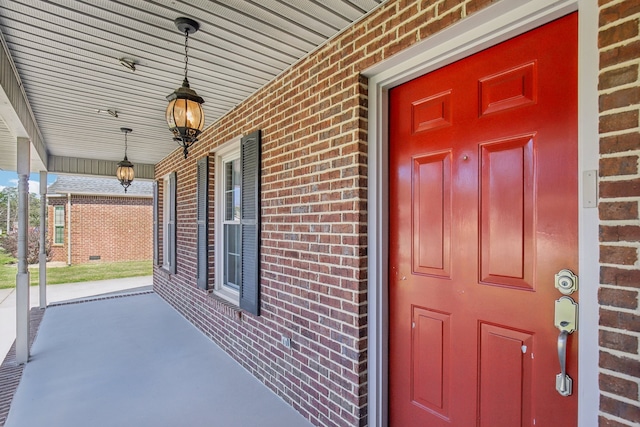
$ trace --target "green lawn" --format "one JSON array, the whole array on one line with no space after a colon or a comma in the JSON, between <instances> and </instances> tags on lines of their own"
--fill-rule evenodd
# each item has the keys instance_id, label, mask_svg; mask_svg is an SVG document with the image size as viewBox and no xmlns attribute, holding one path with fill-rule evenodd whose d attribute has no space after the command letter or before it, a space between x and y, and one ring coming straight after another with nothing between
<instances>
[{"instance_id":1,"label":"green lawn","mask_svg":"<svg viewBox=\"0 0 640 427\"><path fill-rule=\"evenodd\" d=\"M132 261L130 262L108 263L97 263L59 267L52 267L47 269L47 284L52 285L64 283L80 282L152 275L152 261ZM2 250L0 250L0 288L10 288L15 286L15 279L17 271L17 266L11 263L16 262ZM31 285L37 285L39 281L39 270L37 266L30 267L31 277Z\"/></svg>"}]
</instances>

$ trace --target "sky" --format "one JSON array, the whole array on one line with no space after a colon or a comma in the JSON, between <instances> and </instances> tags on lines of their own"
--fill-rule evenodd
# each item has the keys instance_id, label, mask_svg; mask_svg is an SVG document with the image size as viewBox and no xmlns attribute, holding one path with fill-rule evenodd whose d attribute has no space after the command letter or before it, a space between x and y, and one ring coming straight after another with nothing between
<instances>
[{"instance_id":1,"label":"sky","mask_svg":"<svg viewBox=\"0 0 640 427\"><path fill-rule=\"evenodd\" d=\"M11 172L0 170L0 190L5 187L17 187L18 177L16 172ZM29 180L29 192L39 194L39 185L40 177L39 173L31 173ZM52 184L56 180L57 176L52 174L48 174L47 179L48 185Z\"/></svg>"}]
</instances>

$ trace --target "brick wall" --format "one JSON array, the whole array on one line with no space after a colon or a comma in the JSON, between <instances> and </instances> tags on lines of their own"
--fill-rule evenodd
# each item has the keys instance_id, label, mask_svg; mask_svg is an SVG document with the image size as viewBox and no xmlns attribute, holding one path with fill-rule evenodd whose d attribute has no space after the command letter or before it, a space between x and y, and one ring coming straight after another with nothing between
<instances>
[{"instance_id":1,"label":"brick wall","mask_svg":"<svg viewBox=\"0 0 640 427\"><path fill-rule=\"evenodd\" d=\"M635 0L599 0L600 7L598 45L600 52L599 100L600 118L599 124L600 138L600 241L601 285L599 290L600 318L599 342L600 348L600 425L613 427L637 425L640 421L639 385L640 381L640 358L638 340L640 336L640 310L638 306L638 291L640 287L640 267L638 257L640 245L640 218L638 208L640 197L640 172L637 167L640 151L639 115L640 111L640 81L639 77L640 55L640 4Z\"/></svg>"},{"instance_id":2,"label":"brick wall","mask_svg":"<svg viewBox=\"0 0 640 427\"><path fill-rule=\"evenodd\" d=\"M367 408L367 270L367 81L359 76L359 72L488 5L491 0L391 1L293 67L207 129L184 161L178 149L156 166L157 179L173 171L177 172L178 214L177 275L170 275L157 267L154 274L154 289L238 361L317 426L360 426L366 424ZM196 288L196 161L218 145L257 129L263 131L262 186L262 250L261 254L262 316L256 317L240 312L221 300ZM286 349L279 343L282 335L292 338L292 349ZM212 205L209 217L212 226L214 209ZM211 226L210 245L215 240Z\"/></svg>"},{"instance_id":3,"label":"brick wall","mask_svg":"<svg viewBox=\"0 0 640 427\"><path fill-rule=\"evenodd\" d=\"M98 262L109 262L151 260L153 247L152 232L152 198L90 196L72 195L71 202L71 249L72 253L71 264L80 264L90 262L90 257L100 256ZM67 261L68 239L68 211L66 198L49 198L49 236L53 240L53 204L65 205L65 224L64 245L52 245L52 261Z\"/></svg>"}]
</instances>

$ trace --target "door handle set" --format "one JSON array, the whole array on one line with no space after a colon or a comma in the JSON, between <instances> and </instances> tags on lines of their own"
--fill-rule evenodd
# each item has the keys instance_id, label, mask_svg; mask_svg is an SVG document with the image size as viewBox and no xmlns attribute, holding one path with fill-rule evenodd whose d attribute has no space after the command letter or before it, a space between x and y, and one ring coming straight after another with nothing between
<instances>
[{"instance_id":1,"label":"door handle set","mask_svg":"<svg viewBox=\"0 0 640 427\"><path fill-rule=\"evenodd\" d=\"M577 290L578 284L578 278L569 270L565 270L560 271L555 277L556 287L564 296L555 301L555 319L554 324L560 331L557 342L558 355L561 372L556 377L556 389L559 394L566 397L572 395L572 380L566 372L566 356L568 336L572 333L577 330L578 310L578 306L570 295Z\"/></svg>"}]
</instances>

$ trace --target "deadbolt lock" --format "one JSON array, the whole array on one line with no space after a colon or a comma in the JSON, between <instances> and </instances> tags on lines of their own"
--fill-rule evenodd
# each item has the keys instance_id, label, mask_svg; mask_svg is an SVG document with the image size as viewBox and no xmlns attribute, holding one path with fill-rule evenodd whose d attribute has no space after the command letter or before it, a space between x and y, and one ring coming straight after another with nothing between
<instances>
[{"instance_id":1,"label":"deadbolt lock","mask_svg":"<svg viewBox=\"0 0 640 427\"><path fill-rule=\"evenodd\" d=\"M578 289L578 278L572 271L567 269L563 269L555 275L555 287L564 295L570 295Z\"/></svg>"}]
</instances>

